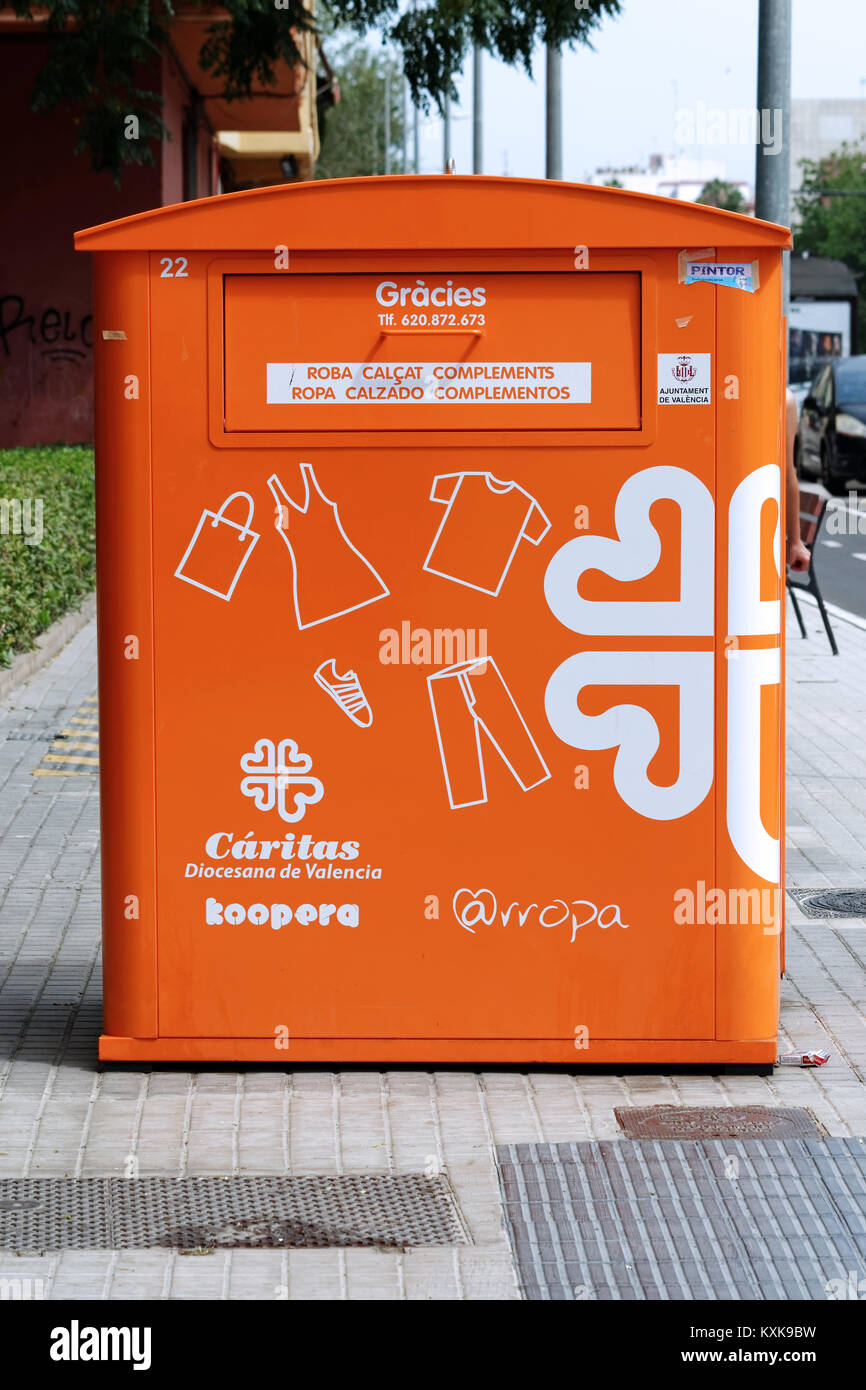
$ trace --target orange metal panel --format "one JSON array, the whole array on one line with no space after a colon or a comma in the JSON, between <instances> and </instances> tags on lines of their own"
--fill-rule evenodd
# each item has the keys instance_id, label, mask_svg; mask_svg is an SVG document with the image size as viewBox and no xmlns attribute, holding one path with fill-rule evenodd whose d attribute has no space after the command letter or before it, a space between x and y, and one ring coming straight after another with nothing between
<instances>
[{"instance_id":1,"label":"orange metal panel","mask_svg":"<svg viewBox=\"0 0 866 1390\"><path fill-rule=\"evenodd\" d=\"M724 894L724 918L717 924L717 1039L760 1037L778 1030L780 946L784 907L781 855L784 842L784 812L781 775L782 686L781 639L784 615L784 362L778 339L781 316L781 264L773 252L759 256L760 292L753 295L719 292L717 351L717 532L719 543L717 598L718 631L722 639L717 692L720 715L717 725L717 814L729 833L719 838L716 882ZM731 259L744 258L742 250L732 249ZM713 293L709 286L693 286L706 293Z\"/></svg>"},{"instance_id":2,"label":"orange metal panel","mask_svg":"<svg viewBox=\"0 0 866 1390\"><path fill-rule=\"evenodd\" d=\"M559 274L430 274L396 279L387 275L228 275L224 278L226 431L425 429L638 429L640 422L640 275L589 272L576 276L573 271Z\"/></svg>"},{"instance_id":3,"label":"orange metal panel","mask_svg":"<svg viewBox=\"0 0 866 1390\"><path fill-rule=\"evenodd\" d=\"M94 307L97 485L96 489L98 634L99 638L101 857L104 954L104 1016L106 1032L150 1038L157 1036L155 819L150 415L151 409L148 257L141 253L123 253L99 262L94 277Z\"/></svg>"},{"instance_id":4,"label":"orange metal panel","mask_svg":"<svg viewBox=\"0 0 866 1390\"><path fill-rule=\"evenodd\" d=\"M295 425L278 422L255 431L231 430L227 419L226 362L229 350L226 326L226 285L234 279L265 276L272 282L273 254L208 258L209 440L215 447L233 449L239 446L267 449L309 445L313 433L317 447L348 444L349 431L326 426L322 413L311 409L301 413ZM622 251L593 253L593 276L605 275L638 283L640 329L637 341L640 381L638 389L639 413L627 429L582 427L581 444L613 447L623 442L634 448L654 442L656 435L656 338L658 257ZM402 252L376 253L359 252L350 259L354 273L376 275L376 282L397 275L408 288L415 285L419 276L437 277L490 275L491 253ZM547 448L573 445L573 429L561 427L562 415L538 428L512 415L509 427L493 428L488 414L482 433L486 447L504 449L537 443ZM458 412L451 410L432 416L436 428L424 428L416 411L410 420L413 446L451 447L478 442L479 423ZM574 280L574 247L566 250L497 253L495 280L510 272L566 273ZM294 252L280 277L293 282L297 277L346 275L346 253ZM365 418L364 440L383 449L402 447L403 433L393 427L393 411L384 414L385 428L375 428L368 414ZM447 326L445 341L454 338L454 357L465 355L467 340ZM419 336L410 324L406 345ZM280 407L270 406L269 410L276 418ZM624 366L627 342L622 343ZM436 339L440 351L444 339Z\"/></svg>"},{"instance_id":5,"label":"orange metal panel","mask_svg":"<svg viewBox=\"0 0 866 1390\"><path fill-rule=\"evenodd\" d=\"M732 1065L765 1069L774 1063L778 1052L776 1037L750 1042L684 1042L677 1040L596 1041L590 1053L576 1050L573 1041L513 1038L492 1041L473 1039L428 1040L406 1039L344 1039L288 1040L287 1050L275 1052L273 1040L257 1038L159 1038L154 1040L117 1036L103 1036L100 1040L100 1058L109 1061L170 1061L209 1062L230 1059L240 1062L325 1063L443 1063L447 1064L512 1062L519 1066L528 1064L557 1065L571 1068L585 1065L589 1054L594 1065L704 1065L709 1070Z\"/></svg>"}]
</instances>

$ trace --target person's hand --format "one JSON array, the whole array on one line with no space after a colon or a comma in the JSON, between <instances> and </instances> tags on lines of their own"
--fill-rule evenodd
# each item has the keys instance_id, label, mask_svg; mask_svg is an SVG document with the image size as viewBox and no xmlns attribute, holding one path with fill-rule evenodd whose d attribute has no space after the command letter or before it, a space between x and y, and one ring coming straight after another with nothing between
<instances>
[{"instance_id":1,"label":"person's hand","mask_svg":"<svg viewBox=\"0 0 866 1390\"><path fill-rule=\"evenodd\" d=\"M797 539L788 542L787 551L787 565L793 571L802 572L808 570L811 558L809 550L798 537Z\"/></svg>"}]
</instances>

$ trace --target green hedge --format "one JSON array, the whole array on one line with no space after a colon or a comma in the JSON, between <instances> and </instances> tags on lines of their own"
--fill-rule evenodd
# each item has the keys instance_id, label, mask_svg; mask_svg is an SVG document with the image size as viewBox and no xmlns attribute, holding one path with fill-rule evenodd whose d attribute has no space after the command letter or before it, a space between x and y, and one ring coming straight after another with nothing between
<instances>
[{"instance_id":1,"label":"green hedge","mask_svg":"<svg viewBox=\"0 0 866 1390\"><path fill-rule=\"evenodd\" d=\"M8 666L14 654L32 649L40 633L81 602L95 587L94 466L92 449L74 446L53 446L0 451L0 665ZM41 540L38 503L41 499Z\"/></svg>"}]
</instances>

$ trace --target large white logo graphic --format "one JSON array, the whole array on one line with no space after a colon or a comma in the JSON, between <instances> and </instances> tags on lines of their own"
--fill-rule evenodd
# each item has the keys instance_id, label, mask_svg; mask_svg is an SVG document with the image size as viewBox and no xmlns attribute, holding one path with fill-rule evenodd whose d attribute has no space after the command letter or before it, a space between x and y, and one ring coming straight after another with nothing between
<instances>
[{"instance_id":1,"label":"large white logo graphic","mask_svg":"<svg viewBox=\"0 0 866 1390\"><path fill-rule=\"evenodd\" d=\"M766 501L774 502L778 518L781 480L780 468L776 465L765 465L746 476L736 488L730 503L728 549L728 633L742 635L766 635L779 633L781 624L781 603L779 599L761 601L761 551L760 540L762 511ZM773 540L773 556L777 579L781 578L781 546L780 523L777 519Z\"/></svg>"},{"instance_id":2,"label":"large white logo graphic","mask_svg":"<svg viewBox=\"0 0 866 1390\"><path fill-rule=\"evenodd\" d=\"M243 755L240 760L241 769L246 775L241 779L240 790L244 796L250 797L258 810L266 812L276 809L281 819L289 823L299 822L304 816L307 807L320 801L324 793L323 783L316 777L311 776L312 760L307 754L300 753L294 740L282 739L277 746L271 739L259 739L252 752Z\"/></svg>"},{"instance_id":3,"label":"large white logo graphic","mask_svg":"<svg viewBox=\"0 0 866 1390\"><path fill-rule=\"evenodd\" d=\"M545 709L552 729L565 743L586 750L618 748L614 769L614 783L622 800L641 815L653 820L671 820L690 814L707 796L713 781L713 708L714 661L712 652L581 652L565 660L553 674L545 692ZM585 715L579 708L580 693L589 686L676 686L679 690L679 769L676 781L668 787L651 782L646 772L660 745L660 732L654 716L644 707L634 704L618 704L598 715Z\"/></svg>"},{"instance_id":4,"label":"large white logo graphic","mask_svg":"<svg viewBox=\"0 0 866 1390\"><path fill-rule=\"evenodd\" d=\"M674 820L694 811L712 789L714 758L714 653L698 651L582 651L566 659L549 678L544 705L552 729L567 745L586 750L615 748L614 785L623 802L639 814L654 820ZM621 488L615 507L616 539L588 535L567 542L551 559L545 579L545 595L556 618L574 632L591 635L711 636L714 631L714 503L708 490L693 474L675 467L653 467L630 477ZM781 473L777 465L766 465L745 476L731 498L728 521L727 768L726 817L731 844L749 868L768 881L778 883L780 867L779 840L765 828L761 816L761 691L780 682L780 648L744 649L730 638L777 635L780 630L781 600L761 598L762 514L766 502L774 503L779 517ZM581 576L593 568L623 583L651 575L661 557L661 540L648 515L651 504L663 497L677 501L681 512L680 591L677 601L590 601L578 593ZM650 711L634 703L618 703L596 716L580 709L581 692L592 687L665 686L679 689L679 761L676 782L661 787L649 779L648 768L660 745L660 730ZM779 524L772 542L777 581L781 581Z\"/></svg>"},{"instance_id":5,"label":"large white logo graphic","mask_svg":"<svg viewBox=\"0 0 866 1390\"><path fill-rule=\"evenodd\" d=\"M618 540L589 535L569 540L551 559L545 577L545 593L549 606L560 622L574 632L595 635L711 635L713 631L714 547L714 507L711 494L700 480L685 470L670 466L657 466L631 476L621 488L614 508ZM645 578L655 570L661 557L661 539L648 514L653 503L662 499L673 499L681 511L680 598L669 601L591 601L579 594L580 579L588 570L598 570L618 581L628 582Z\"/></svg>"},{"instance_id":6,"label":"large white logo graphic","mask_svg":"<svg viewBox=\"0 0 866 1390\"><path fill-rule=\"evenodd\" d=\"M761 687L780 685L781 655L779 647L756 649L737 648L729 652L727 679L727 764L726 819L730 839L738 854L753 871L774 884L780 882L780 839L767 831L761 819ZM737 487L730 501L728 549L728 632L734 636L773 636L781 631L781 599L761 600L762 516L766 502L774 504L776 520L772 549L777 581L781 582L781 471L778 465L765 465L748 474Z\"/></svg>"},{"instance_id":7,"label":"large white logo graphic","mask_svg":"<svg viewBox=\"0 0 866 1390\"><path fill-rule=\"evenodd\" d=\"M779 647L767 649L735 651L728 663L727 777L727 825L732 844L742 859L757 873L772 883L780 881L780 840L767 832L761 819L761 691L763 686L779 686L781 655Z\"/></svg>"}]
</instances>

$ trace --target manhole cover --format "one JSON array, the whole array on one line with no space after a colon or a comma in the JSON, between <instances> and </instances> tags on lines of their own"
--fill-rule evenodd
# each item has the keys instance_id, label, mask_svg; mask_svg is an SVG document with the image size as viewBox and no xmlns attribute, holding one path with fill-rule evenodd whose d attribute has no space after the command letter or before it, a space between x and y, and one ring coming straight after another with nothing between
<instances>
[{"instance_id":1,"label":"manhole cover","mask_svg":"<svg viewBox=\"0 0 866 1390\"><path fill-rule=\"evenodd\" d=\"M118 1249L164 1247L188 1250L227 1248L394 1247L466 1244L468 1240L452 1190L445 1175L429 1178L421 1174L352 1176L151 1178L0 1179L0 1249L30 1252L65 1249Z\"/></svg>"},{"instance_id":2,"label":"manhole cover","mask_svg":"<svg viewBox=\"0 0 866 1390\"><path fill-rule=\"evenodd\" d=\"M860 918L866 916L866 891L847 889L840 890L820 889L788 888L788 894L806 917L816 919Z\"/></svg>"},{"instance_id":3,"label":"manhole cover","mask_svg":"<svg viewBox=\"0 0 866 1390\"><path fill-rule=\"evenodd\" d=\"M805 1109L755 1106L735 1107L684 1107L668 1105L641 1108L625 1107L615 1109L614 1115L627 1137L635 1139L677 1139L776 1138L816 1137L818 1130L809 1113Z\"/></svg>"},{"instance_id":4,"label":"manhole cover","mask_svg":"<svg viewBox=\"0 0 866 1390\"><path fill-rule=\"evenodd\" d=\"M680 1141L614 1140L499 1146L496 1152L507 1223L524 1298L536 1300L798 1300L825 1301L858 1296L847 1291L866 1288L866 1145L853 1138Z\"/></svg>"}]
</instances>

